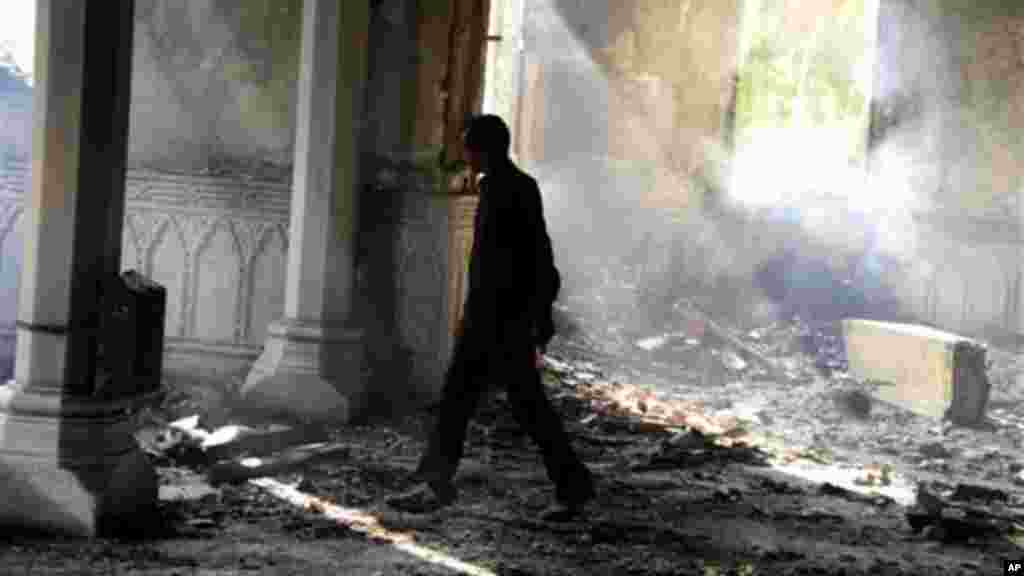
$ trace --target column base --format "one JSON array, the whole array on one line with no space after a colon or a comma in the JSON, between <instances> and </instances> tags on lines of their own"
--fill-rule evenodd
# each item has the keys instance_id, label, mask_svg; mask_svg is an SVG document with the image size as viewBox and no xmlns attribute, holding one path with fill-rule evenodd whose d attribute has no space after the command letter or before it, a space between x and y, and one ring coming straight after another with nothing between
<instances>
[{"instance_id":1,"label":"column base","mask_svg":"<svg viewBox=\"0 0 1024 576\"><path fill-rule=\"evenodd\" d=\"M136 443L130 414L111 405L26 391L14 382L0 387L0 486L4 490L0 502L0 525L20 527L86 537L136 532L152 522L158 496L156 472Z\"/></svg>"},{"instance_id":2,"label":"column base","mask_svg":"<svg viewBox=\"0 0 1024 576\"><path fill-rule=\"evenodd\" d=\"M366 395L362 367L363 356L361 332L347 329L333 329L317 323L282 320L271 324L268 328L267 342L262 353L252 367L240 393L243 405L247 408L311 422L347 423L358 413Z\"/></svg>"}]
</instances>

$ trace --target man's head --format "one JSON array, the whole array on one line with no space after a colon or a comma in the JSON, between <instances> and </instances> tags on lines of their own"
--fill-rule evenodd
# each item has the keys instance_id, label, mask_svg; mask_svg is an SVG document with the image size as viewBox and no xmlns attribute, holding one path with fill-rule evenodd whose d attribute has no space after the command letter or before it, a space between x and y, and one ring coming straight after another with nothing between
<instances>
[{"instance_id":1,"label":"man's head","mask_svg":"<svg viewBox=\"0 0 1024 576\"><path fill-rule=\"evenodd\" d=\"M464 148L466 160L475 172L485 173L491 168L508 160L511 137L509 129L505 123L499 116L487 114L473 117L470 122L464 135Z\"/></svg>"}]
</instances>

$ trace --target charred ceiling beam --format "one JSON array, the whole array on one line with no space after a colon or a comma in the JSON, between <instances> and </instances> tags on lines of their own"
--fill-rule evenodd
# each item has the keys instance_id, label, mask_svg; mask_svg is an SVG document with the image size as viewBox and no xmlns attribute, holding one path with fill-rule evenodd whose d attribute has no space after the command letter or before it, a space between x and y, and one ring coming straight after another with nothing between
<instances>
[{"instance_id":1,"label":"charred ceiling beam","mask_svg":"<svg viewBox=\"0 0 1024 576\"><path fill-rule=\"evenodd\" d=\"M469 117L481 109L483 70L485 59L487 29L491 0L452 0L452 21L449 33L449 56L445 83L447 96L445 114L444 162L448 164L459 161L462 153L461 137Z\"/></svg>"}]
</instances>

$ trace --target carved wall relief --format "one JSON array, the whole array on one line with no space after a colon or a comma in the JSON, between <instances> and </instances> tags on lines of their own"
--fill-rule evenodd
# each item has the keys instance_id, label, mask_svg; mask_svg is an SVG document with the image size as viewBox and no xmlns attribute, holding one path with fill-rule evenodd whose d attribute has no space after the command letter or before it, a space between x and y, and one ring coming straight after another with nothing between
<instances>
[{"instance_id":1,"label":"carved wall relief","mask_svg":"<svg viewBox=\"0 0 1024 576\"><path fill-rule=\"evenodd\" d=\"M126 186L126 204L122 256L122 269L136 269L165 286L168 295L165 323L166 345L169 355L200 353L225 354L255 358L264 343L267 325L282 315L286 268L288 216L290 189L287 184L238 181L198 176L171 175L144 171L129 171ZM29 165L10 162L0 167L0 361L13 354L14 322L16 318L17 276L22 257L20 223L22 198L27 189Z\"/></svg>"}]
</instances>

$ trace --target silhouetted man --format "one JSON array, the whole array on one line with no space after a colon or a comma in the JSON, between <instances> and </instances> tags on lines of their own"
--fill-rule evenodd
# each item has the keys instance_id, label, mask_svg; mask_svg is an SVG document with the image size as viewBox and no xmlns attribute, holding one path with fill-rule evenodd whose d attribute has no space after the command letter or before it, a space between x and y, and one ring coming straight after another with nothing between
<instances>
[{"instance_id":1,"label":"silhouetted man","mask_svg":"<svg viewBox=\"0 0 1024 576\"><path fill-rule=\"evenodd\" d=\"M543 514L546 521L568 520L579 514L595 492L591 474L572 449L568 435L545 394L540 371L540 355L554 334L550 312L560 284L543 215L541 195L535 180L517 168L508 157L510 137L506 124L497 116L484 115L473 119L464 137L465 156L475 174L482 173L479 204L474 226L474 241L469 268L469 289L435 424L420 463L420 473L426 483L410 493L389 500L392 507L411 512L428 512L453 503L457 494L452 482L463 453L467 426L486 387L487 379L495 379L504 387L518 422L540 447L549 478L555 485L558 504Z\"/></svg>"}]
</instances>

